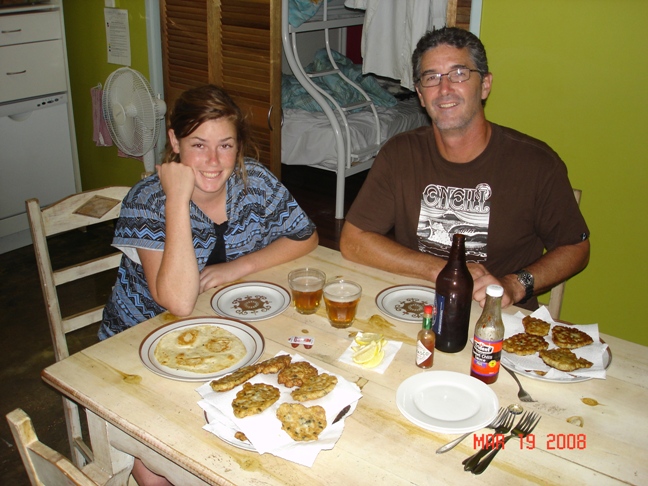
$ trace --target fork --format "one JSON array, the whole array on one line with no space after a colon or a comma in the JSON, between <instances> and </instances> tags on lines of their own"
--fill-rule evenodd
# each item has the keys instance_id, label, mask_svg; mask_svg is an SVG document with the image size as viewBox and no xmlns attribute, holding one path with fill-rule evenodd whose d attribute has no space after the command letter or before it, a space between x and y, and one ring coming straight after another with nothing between
<instances>
[{"instance_id":1,"label":"fork","mask_svg":"<svg viewBox=\"0 0 648 486\"><path fill-rule=\"evenodd\" d=\"M542 417L531 411L526 417L523 416L518 423L504 440L504 443L498 448L492 451L480 462L472 469L472 473L476 475L482 473L492 461L497 453L504 448L505 444L513 437L517 437L521 439L529 435L535 428Z\"/></svg>"},{"instance_id":2,"label":"fork","mask_svg":"<svg viewBox=\"0 0 648 486\"><path fill-rule=\"evenodd\" d=\"M462 462L466 471L472 470L478 463L480 459L490 452L493 443L491 439L485 447L463 461ZM509 432L513 426L515 415L510 412L506 417L505 421L498 427L495 430L493 435L497 436L505 434Z\"/></svg>"},{"instance_id":3,"label":"fork","mask_svg":"<svg viewBox=\"0 0 648 486\"><path fill-rule=\"evenodd\" d=\"M502 366L513 378L517 384L519 388L518 397L521 401L526 402L536 402L526 390L522 386L522 385L517 377L515 372L503 366Z\"/></svg>"},{"instance_id":4,"label":"fork","mask_svg":"<svg viewBox=\"0 0 648 486\"><path fill-rule=\"evenodd\" d=\"M468 432L446 444L437 449L436 453L439 454L444 453L450 450L456 446L468 436L475 433L477 431L471 431L473 432ZM485 427L495 429L500 426L501 426L509 412L507 408L501 407L496 417L490 424Z\"/></svg>"}]
</instances>

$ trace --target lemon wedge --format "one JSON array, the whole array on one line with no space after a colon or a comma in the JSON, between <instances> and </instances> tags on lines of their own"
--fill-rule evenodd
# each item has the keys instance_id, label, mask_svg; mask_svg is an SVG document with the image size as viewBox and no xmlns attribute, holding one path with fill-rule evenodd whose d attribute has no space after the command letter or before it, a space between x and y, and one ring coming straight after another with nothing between
<instances>
[{"instance_id":1,"label":"lemon wedge","mask_svg":"<svg viewBox=\"0 0 648 486\"><path fill-rule=\"evenodd\" d=\"M383 350L379 350L373 358L368 361L361 364L361 366L368 369L373 368L379 365L382 361L384 357L384 352Z\"/></svg>"},{"instance_id":2,"label":"lemon wedge","mask_svg":"<svg viewBox=\"0 0 648 486\"><path fill-rule=\"evenodd\" d=\"M356 334L355 340L356 344L363 345L367 345L375 341L380 341L383 339L383 335L378 333L365 332Z\"/></svg>"},{"instance_id":3,"label":"lemon wedge","mask_svg":"<svg viewBox=\"0 0 648 486\"><path fill-rule=\"evenodd\" d=\"M380 351L376 342L374 341L364 346L362 346L359 350L354 352L352 356L353 361L358 364L362 364L368 362L374 358Z\"/></svg>"}]
</instances>

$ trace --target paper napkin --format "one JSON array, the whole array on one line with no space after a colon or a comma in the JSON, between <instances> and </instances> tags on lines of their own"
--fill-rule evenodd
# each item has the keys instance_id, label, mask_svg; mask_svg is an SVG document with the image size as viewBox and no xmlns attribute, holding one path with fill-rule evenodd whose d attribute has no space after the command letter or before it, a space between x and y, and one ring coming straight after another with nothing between
<instances>
[{"instance_id":1,"label":"paper napkin","mask_svg":"<svg viewBox=\"0 0 648 486\"><path fill-rule=\"evenodd\" d=\"M208 383L201 385L197 390L203 399L197 403L206 412L209 423L203 428L236 445L240 441L234 438L235 431L240 431L245 434L254 450L261 454L268 453L310 467L321 450L332 449L344 430L344 419L352 413L362 395L358 386L337 375L338 382L335 388L326 397L301 403L307 407L318 405L323 407L326 412L327 426L316 441L301 442L295 441L281 428L282 424L276 417L276 411L282 403L298 403L289 395L295 388L290 389L277 383L277 374L259 374L249 380L250 384L263 383L277 387L281 394L277 402L260 414L240 419L234 416L231 403L242 386L242 384L227 392L214 392ZM333 424L336 417L348 404L351 408L345 417ZM292 362L307 361L297 354L293 356ZM333 374L311 363L321 373Z\"/></svg>"},{"instance_id":2,"label":"paper napkin","mask_svg":"<svg viewBox=\"0 0 648 486\"><path fill-rule=\"evenodd\" d=\"M564 372L548 366L542 360L537 354L526 356L520 356L502 350L502 363L521 371L538 371L545 372L544 379L559 381L569 381L574 377L606 379L605 363L608 345L600 342L598 324L590 324L588 325L578 325L570 326L578 329L588 334L594 340L593 344L572 350L576 355L593 363L591 368L576 370L572 372ZM523 313L518 313L514 315L503 314L502 318L505 326L505 339L519 333L524 333L524 327L522 323ZM551 324L552 328L556 325L563 325L554 321L546 307L542 306L530 315L541 319ZM551 340L551 330L545 338L549 343L549 350L557 347Z\"/></svg>"},{"instance_id":3,"label":"paper napkin","mask_svg":"<svg viewBox=\"0 0 648 486\"><path fill-rule=\"evenodd\" d=\"M383 374L393 360L396 354L402 346L402 342L398 341L387 341L387 344L383 347L384 357L380 364L373 368L363 368L362 365L355 363L352 358L353 352L352 347L358 345L353 341L338 359L338 361L375 372Z\"/></svg>"}]
</instances>

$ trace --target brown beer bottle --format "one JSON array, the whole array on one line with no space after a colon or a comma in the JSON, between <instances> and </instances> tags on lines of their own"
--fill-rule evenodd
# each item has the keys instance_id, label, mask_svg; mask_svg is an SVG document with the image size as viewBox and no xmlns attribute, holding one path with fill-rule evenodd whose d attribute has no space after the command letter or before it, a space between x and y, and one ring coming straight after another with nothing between
<instances>
[{"instance_id":1,"label":"brown beer bottle","mask_svg":"<svg viewBox=\"0 0 648 486\"><path fill-rule=\"evenodd\" d=\"M436 280L436 296L435 300L436 314L434 329L436 336L436 349L443 352L454 353L461 351L467 343L469 323L473 289L473 279L466 265L465 248L465 234L454 234L448 262L439 274Z\"/></svg>"},{"instance_id":2,"label":"brown beer bottle","mask_svg":"<svg viewBox=\"0 0 648 486\"><path fill-rule=\"evenodd\" d=\"M498 285L488 285L486 292L486 302L482 313L475 327L471 365L471 375L487 384L491 384L496 382L499 374L502 345L505 330L501 315L501 302L503 294L503 288Z\"/></svg>"}]
</instances>

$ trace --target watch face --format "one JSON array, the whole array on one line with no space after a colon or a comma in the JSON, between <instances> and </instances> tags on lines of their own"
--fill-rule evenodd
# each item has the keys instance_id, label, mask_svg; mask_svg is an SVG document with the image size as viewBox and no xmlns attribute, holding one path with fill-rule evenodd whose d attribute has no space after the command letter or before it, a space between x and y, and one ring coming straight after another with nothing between
<instances>
[{"instance_id":1,"label":"watch face","mask_svg":"<svg viewBox=\"0 0 648 486\"><path fill-rule=\"evenodd\" d=\"M521 271L517 274L518 276L518 280L526 287L534 286L533 285L534 281L533 280L533 276L527 271Z\"/></svg>"}]
</instances>

